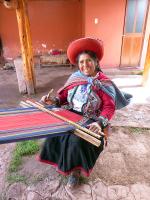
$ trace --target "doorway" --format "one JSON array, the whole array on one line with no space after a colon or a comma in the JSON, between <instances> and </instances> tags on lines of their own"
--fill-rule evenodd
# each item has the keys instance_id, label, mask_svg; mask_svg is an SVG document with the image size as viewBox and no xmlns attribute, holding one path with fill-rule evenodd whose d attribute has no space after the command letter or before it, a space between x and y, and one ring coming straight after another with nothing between
<instances>
[{"instance_id":1,"label":"doorway","mask_svg":"<svg viewBox=\"0 0 150 200\"><path fill-rule=\"evenodd\" d=\"M139 66L141 55L141 54L143 43L145 29L145 25L148 7L148 0L127 0L126 11L124 29L122 39L121 61L120 64L121 67L132 67Z\"/></svg>"}]
</instances>

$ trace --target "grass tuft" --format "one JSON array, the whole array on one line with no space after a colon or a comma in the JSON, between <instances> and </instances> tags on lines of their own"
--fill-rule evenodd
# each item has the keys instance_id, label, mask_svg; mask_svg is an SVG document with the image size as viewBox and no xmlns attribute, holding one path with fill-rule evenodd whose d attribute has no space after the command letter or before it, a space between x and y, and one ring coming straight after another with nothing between
<instances>
[{"instance_id":1,"label":"grass tuft","mask_svg":"<svg viewBox=\"0 0 150 200\"><path fill-rule=\"evenodd\" d=\"M24 141L17 144L16 149L16 153L21 156L33 155L34 154L39 151L39 146L37 142L38 141L32 140L30 141Z\"/></svg>"},{"instance_id":2,"label":"grass tuft","mask_svg":"<svg viewBox=\"0 0 150 200\"><path fill-rule=\"evenodd\" d=\"M18 167L22 164L22 160L21 156L15 153L14 153L12 157L12 159L9 166L9 172L12 173L10 172L15 172L20 168Z\"/></svg>"},{"instance_id":3,"label":"grass tuft","mask_svg":"<svg viewBox=\"0 0 150 200\"><path fill-rule=\"evenodd\" d=\"M141 71L132 71L131 74L134 75L143 75L143 70L139 70Z\"/></svg>"},{"instance_id":4,"label":"grass tuft","mask_svg":"<svg viewBox=\"0 0 150 200\"><path fill-rule=\"evenodd\" d=\"M141 134L145 131L146 131L150 130L149 128L135 127L129 127L129 129L130 133L135 134Z\"/></svg>"},{"instance_id":5,"label":"grass tuft","mask_svg":"<svg viewBox=\"0 0 150 200\"><path fill-rule=\"evenodd\" d=\"M16 147L13 153L12 159L9 166L9 173L18 171L19 168L22 163L22 158L23 156L32 155L38 152L39 150L39 146L37 141L36 140L33 140L29 141L25 141L17 143Z\"/></svg>"},{"instance_id":6,"label":"grass tuft","mask_svg":"<svg viewBox=\"0 0 150 200\"><path fill-rule=\"evenodd\" d=\"M12 184L18 182L22 182L26 183L27 178L24 176L20 175L16 173L17 174L11 174L7 176L7 178L8 182Z\"/></svg>"}]
</instances>

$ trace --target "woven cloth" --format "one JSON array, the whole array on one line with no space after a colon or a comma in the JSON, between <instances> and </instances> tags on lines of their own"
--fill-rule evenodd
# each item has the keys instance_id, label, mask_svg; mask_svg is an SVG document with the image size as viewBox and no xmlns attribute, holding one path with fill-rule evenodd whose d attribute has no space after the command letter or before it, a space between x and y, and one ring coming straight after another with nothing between
<instances>
[{"instance_id":1,"label":"woven cloth","mask_svg":"<svg viewBox=\"0 0 150 200\"><path fill-rule=\"evenodd\" d=\"M74 126L68 124L68 123L61 120L52 116L47 113L40 111L33 107L29 107L31 108L26 108L6 109L0 110L0 144L19 141L24 140L32 140L30 139L49 137L61 135L68 131L72 132L75 128ZM61 108L56 108L50 105L48 109L52 110L58 114L62 116L75 122L81 121L82 117L82 116Z\"/></svg>"}]
</instances>

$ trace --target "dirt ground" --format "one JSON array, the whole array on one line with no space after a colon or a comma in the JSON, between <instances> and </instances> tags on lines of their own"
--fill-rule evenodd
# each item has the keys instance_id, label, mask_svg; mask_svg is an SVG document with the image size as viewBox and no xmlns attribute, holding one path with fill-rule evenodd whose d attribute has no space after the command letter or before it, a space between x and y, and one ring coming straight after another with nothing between
<instances>
[{"instance_id":1,"label":"dirt ground","mask_svg":"<svg viewBox=\"0 0 150 200\"><path fill-rule=\"evenodd\" d=\"M150 92L140 86L141 80L141 76L137 75L123 74L123 72L116 73L111 70L106 70L105 72L123 91L127 91L133 94L133 99L130 105L123 109L116 111L116 115L112 120L109 140L108 145L100 156L90 177L83 180L81 185L71 191L66 186L66 178L64 178L57 173L54 168L48 165L37 162L34 156L25 158L22 166L19 172L20 175L25 175L28 180L28 184L20 183L8 184L6 180L7 169L15 143L11 144L0 145L0 188L1 194L0 199L32 200L53 199L57 199L68 200L72 199L111 200L117 200L121 199L128 200L150 200L150 116ZM60 67L40 68L36 68L37 94L32 96L34 98L38 100L52 88L54 88L54 94L60 86L61 87L67 78L74 70L68 67ZM20 95L18 90L16 73L12 70L0 70L0 108L7 108L18 107L21 100L23 100L26 95Z\"/></svg>"}]
</instances>

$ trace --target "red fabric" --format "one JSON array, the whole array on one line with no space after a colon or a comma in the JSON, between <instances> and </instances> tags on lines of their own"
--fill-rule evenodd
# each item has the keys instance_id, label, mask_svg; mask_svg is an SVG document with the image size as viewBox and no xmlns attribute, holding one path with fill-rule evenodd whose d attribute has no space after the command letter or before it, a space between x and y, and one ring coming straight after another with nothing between
<instances>
[{"instance_id":1,"label":"red fabric","mask_svg":"<svg viewBox=\"0 0 150 200\"><path fill-rule=\"evenodd\" d=\"M102 115L104 117L108 118L110 120L114 114L115 110L115 103L113 99L107 94L101 90L97 91L96 92L98 96L99 96L102 101L101 107L100 108L101 112L100 115ZM63 104L67 103L67 99L68 91L74 87L78 85L79 85L79 83L75 83L75 84L70 85L63 90L61 90L61 91L58 95L59 98L61 103ZM98 79L101 80L105 81L106 80L110 80L106 75L100 72L98 74Z\"/></svg>"},{"instance_id":2,"label":"red fabric","mask_svg":"<svg viewBox=\"0 0 150 200\"><path fill-rule=\"evenodd\" d=\"M63 121L55 117L50 115L50 114L42 112L37 112L39 113L35 113L29 114L30 113L25 114L21 114L14 116L5 116L0 118L0 129L1 131L18 128L25 128L37 126L40 124L41 126L44 125L48 125L62 122ZM82 119L82 116L79 115L66 110L62 110L60 111L54 112L74 122L76 122Z\"/></svg>"},{"instance_id":3,"label":"red fabric","mask_svg":"<svg viewBox=\"0 0 150 200\"><path fill-rule=\"evenodd\" d=\"M72 122L76 122L82 119L82 116L78 114L71 112L67 110L59 110L57 111L56 112L56 113L68 119L69 120L74 121Z\"/></svg>"},{"instance_id":4,"label":"red fabric","mask_svg":"<svg viewBox=\"0 0 150 200\"><path fill-rule=\"evenodd\" d=\"M72 64L76 64L76 58L80 52L81 53L83 51L87 50L94 51L92 52L96 53L97 57L99 60L99 62L102 58L104 53L103 44L101 40L87 37L88 38L84 38L78 39L72 42L69 46L67 50L67 55L69 59Z\"/></svg>"},{"instance_id":5,"label":"red fabric","mask_svg":"<svg viewBox=\"0 0 150 200\"><path fill-rule=\"evenodd\" d=\"M39 154L36 158L37 160L44 163L49 164L55 167L57 172L65 176L66 176L70 175L73 171L78 170L80 170L84 176L89 177L93 169L92 167L89 171L87 171L81 166L74 167L72 170L65 172L59 169L58 168L58 164L47 160L42 160L39 156Z\"/></svg>"}]
</instances>

